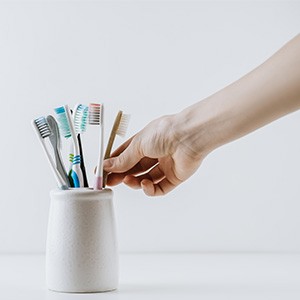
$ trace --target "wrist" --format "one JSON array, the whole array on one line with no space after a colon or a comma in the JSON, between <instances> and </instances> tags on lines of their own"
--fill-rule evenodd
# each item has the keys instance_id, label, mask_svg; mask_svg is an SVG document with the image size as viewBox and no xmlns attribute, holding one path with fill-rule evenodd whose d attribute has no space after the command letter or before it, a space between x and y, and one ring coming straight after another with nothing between
<instances>
[{"instance_id":1,"label":"wrist","mask_svg":"<svg viewBox=\"0 0 300 300\"><path fill-rule=\"evenodd\" d=\"M177 144L183 145L188 148L195 159L202 158L212 151L230 140L229 132L230 122L230 116L231 112L228 112L220 103L221 97L216 94L193 105L173 116L173 132L174 138L177 142Z\"/></svg>"}]
</instances>

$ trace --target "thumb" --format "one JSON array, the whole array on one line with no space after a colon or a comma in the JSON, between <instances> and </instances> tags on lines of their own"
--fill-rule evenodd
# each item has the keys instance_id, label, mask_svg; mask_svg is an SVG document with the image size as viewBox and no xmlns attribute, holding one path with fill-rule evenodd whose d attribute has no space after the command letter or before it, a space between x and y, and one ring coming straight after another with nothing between
<instances>
[{"instance_id":1,"label":"thumb","mask_svg":"<svg viewBox=\"0 0 300 300\"><path fill-rule=\"evenodd\" d=\"M133 167L140 161L142 157L136 143L130 143L128 147L121 153L120 152L119 156L114 157L104 160L103 166L105 171L110 172L117 173L121 173L125 172L129 170Z\"/></svg>"}]
</instances>

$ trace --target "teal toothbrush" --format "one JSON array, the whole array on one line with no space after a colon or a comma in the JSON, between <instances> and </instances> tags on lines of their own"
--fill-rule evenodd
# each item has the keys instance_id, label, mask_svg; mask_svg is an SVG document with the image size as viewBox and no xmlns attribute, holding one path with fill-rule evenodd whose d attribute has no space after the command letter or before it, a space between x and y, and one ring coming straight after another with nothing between
<instances>
[{"instance_id":1,"label":"teal toothbrush","mask_svg":"<svg viewBox=\"0 0 300 300\"><path fill-rule=\"evenodd\" d=\"M82 171L80 167L81 158L78 141L77 139L73 121L71 115L68 105L64 105L55 109L59 123L61 131L65 138L72 138L74 149L74 156L72 164L72 171L70 175L69 176L73 183L74 187L78 188L79 187L84 187L83 176Z\"/></svg>"}]
</instances>

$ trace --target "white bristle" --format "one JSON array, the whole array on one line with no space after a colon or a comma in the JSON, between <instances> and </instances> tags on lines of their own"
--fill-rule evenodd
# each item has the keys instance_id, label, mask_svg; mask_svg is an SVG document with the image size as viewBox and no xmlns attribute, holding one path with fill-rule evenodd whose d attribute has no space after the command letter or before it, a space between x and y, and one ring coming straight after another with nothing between
<instances>
[{"instance_id":1,"label":"white bristle","mask_svg":"<svg viewBox=\"0 0 300 300\"><path fill-rule=\"evenodd\" d=\"M102 121L102 105L100 104L91 103L90 105L89 103L89 124L92 125L101 125Z\"/></svg>"},{"instance_id":2,"label":"white bristle","mask_svg":"<svg viewBox=\"0 0 300 300\"><path fill-rule=\"evenodd\" d=\"M116 134L122 137L124 137L126 134L130 118L130 115L128 114L122 114L119 126L117 131Z\"/></svg>"},{"instance_id":3,"label":"white bristle","mask_svg":"<svg viewBox=\"0 0 300 300\"><path fill-rule=\"evenodd\" d=\"M76 106L76 109L74 113L74 125L76 133L77 135L86 131L86 127L88 115L88 107L84 105L80 104Z\"/></svg>"},{"instance_id":4,"label":"white bristle","mask_svg":"<svg viewBox=\"0 0 300 300\"><path fill-rule=\"evenodd\" d=\"M50 136L51 135L51 131L49 126L47 122L45 117L41 117L34 120L34 121L37 127L42 138L45 138Z\"/></svg>"}]
</instances>

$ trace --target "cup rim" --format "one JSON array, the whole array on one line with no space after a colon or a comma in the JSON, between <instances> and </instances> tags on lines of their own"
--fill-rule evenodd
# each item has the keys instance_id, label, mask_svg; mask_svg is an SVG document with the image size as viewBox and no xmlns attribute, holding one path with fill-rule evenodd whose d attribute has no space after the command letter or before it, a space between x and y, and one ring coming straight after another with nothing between
<instances>
[{"instance_id":1,"label":"cup rim","mask_svg":"<svg viewBox=\"0 0 300 300\"><path fill-rule=\"evenodd\" d=\"M57 188L51 190L50 193L51 196L60 196L64 195L81 196L88 196L105 195L109 195L113 194L113 193L112 189L108 188L105 188L101 190L94 190L93 188L89 188L85 187L86 188L70 188L66 190L64 190Z\"/></svg>"}]
</instances>

